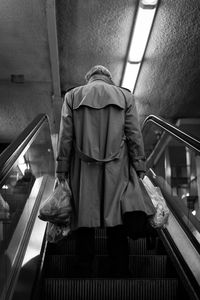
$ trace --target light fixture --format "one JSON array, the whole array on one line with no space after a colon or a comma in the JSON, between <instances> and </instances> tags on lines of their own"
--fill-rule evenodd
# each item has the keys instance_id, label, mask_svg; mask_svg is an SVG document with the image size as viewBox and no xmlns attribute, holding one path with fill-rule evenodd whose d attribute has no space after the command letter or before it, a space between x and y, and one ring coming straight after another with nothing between
<instances>
[{"instance_id":1,"label":"light fixture","mask_svg":"<svg viewBox=\"0 0 200 300\"><path fill-rule=\"evenodd\" d=\"M131 90L133 89L133 83L136 82L136 81L140 66L140 63L135 63L137 64L127 62L125 69L122 85L122 86Z\"/></svg>"},{"instance_id":2,"label":"light fixture","mask_svg":"<svg viewBox=\"0 0 200 300\"><path fill-rule=\"evenodd\" d=\"M3 184L2 189L8 190L6 189L9 189L8 185L4 185Z\"/></svg>"},{"instance_id":3,"label":"light fixture","mask_svg":"<svg viewBox=\"0 0 200 300\"><path fill-rule=\"evenodd\" d=\"M158 0L140 0L140 1L136 17L135 26L134 26L131 40L129 49L128 56L123 76L121 85L126 88L131 89L129 90L134 91L135 86L144 54L153 22L158 4Z\"/></svg>"},{"instance_id":4,"label":"light fixture","mask_svg":"<svg viewBox=\"0 0 200 300\"><path fill-rule=\"evenodd\" d=\"M155 13L155 9L147 9L139 8L136 19L136 21L132 37L129 53L128 60L132 62L141 62L141 61L143 57L152 25Z\"/></svg>"},{"instance_id":5,"label":"light fixture","mask_svg":"<svg viewBox=\"0 0 200 300\"><path fill-rule=\"evenodd\" d=\"M12 74L10 75L11 81L11 82L16 83L21 83L19 84L24 83L25 79L23 74Z\"/></svg>"},{"instance_id":6,"label":"light fixture","mask_svg":"<svg viewBox=\"0 0 200 300\"><path fill-rule=\"evenodd\" d=\"M144 8L148 8L149 9L153 8L158 4L158 0L141 0L140 5Z\"/></svg>"}]
</instances>

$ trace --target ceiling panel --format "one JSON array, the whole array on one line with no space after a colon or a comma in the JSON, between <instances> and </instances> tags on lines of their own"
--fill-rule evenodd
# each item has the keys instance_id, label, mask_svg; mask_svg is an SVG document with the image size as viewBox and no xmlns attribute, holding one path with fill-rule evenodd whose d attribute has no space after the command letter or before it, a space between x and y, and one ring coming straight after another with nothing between
<instances>
[{"instance_id":1,"label":"ceiling panel","mask_svg":"<svg viewBox=\"0 0 200 300\"><path fill-rule=\"evenodd\" d=\"M139 112L141 119L150 114L154 114L169 119L175 119L185 117L200 117L200 46L199 42L200 38L200 1L193 0L189 1L185 0L161 0L160 4L146 52L144 60L135 90L135 95Z\"/></svg>"},{"instance_id":2,"label":"ceiling panel","mask_svg":"<svg viewBox=\"0 0 200 300\"><path fill-rule=\"evenodd\" d=\"M10 74L23 74L26 81L50 81L51 79L48 42L47 34L46 15L45 8L46 0L14 0L16 1L8 0L0 0L0 34L1 38L0 49L0 63L1 69L0 76L0 80L10 80Z\"/></svg>"},{"instance_id":3,"label":"ceiling panel","mask_svg":"<svg viewBox=\"0 0 200 300\"><path fill-rule=\"evenodd\" d=\"M57 21L60 61L60 69L62 90L65 90L71 87L84 83L84 78L85 74L93 65L100 64L104 65L109 68L113 75L114 82L118 85L121 78L131 30L138 2L133 0L83 0L60 0L56 2L57 4Z\"/></svg>"},{"instance_id":4,"label":"ceiling panel","mask_svg":"<svg viewBox=\"0 0 200 300\"><path fill-rule=\"evenodd\" d=\"M141 122L151 113L173 121L179 118L200 118L200 0L160 0L159 6L152 31L134 93ZM6 136L5 132L16 134L16 130L21 128L38 113L44 111L48 113L52 124L54 123L53 113L58 102L57 98L52 98L53 90L51 68L51 62L49 54L49 44L47 32L47 15L46 8L48 4L52 4L54 0L0 0L0 32L1 38L0 49L1 119L1 128L0 136ZM70 88L84 83L84 75L93 65L102 64L109 68L117 85L120 83L127 52L129 40L139 0L56 0L56 11L61 87L64 92ZM10 74L25 74L25 86L10 84ZM13 120L17 120L22 126L15 126ZM33 87L28 85L33 82ZM34 82L39 82L36 86Z\"/></svg>"}]
</instances>

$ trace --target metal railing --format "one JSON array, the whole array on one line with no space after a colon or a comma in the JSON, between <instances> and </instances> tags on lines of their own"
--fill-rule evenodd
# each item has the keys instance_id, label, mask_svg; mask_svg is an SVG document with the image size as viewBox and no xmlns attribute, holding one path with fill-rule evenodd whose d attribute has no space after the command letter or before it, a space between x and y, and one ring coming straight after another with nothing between
<instances>
[{"instance_id":1,"label":"metal railing","mask_svg":"<svg viewBox=\"0 0 200 300\"><path fill-rule=\"evenodd\" d=\"M148 122L152 122L159 126L159 127L163 129L171 135L173 136L177 139L182 142L190 148L200 153L200 141L190 135L179 129L179 128L163 119L154 115L150 115L144 120L142 128L144 129Z\"/></svg>"}]
</instances>

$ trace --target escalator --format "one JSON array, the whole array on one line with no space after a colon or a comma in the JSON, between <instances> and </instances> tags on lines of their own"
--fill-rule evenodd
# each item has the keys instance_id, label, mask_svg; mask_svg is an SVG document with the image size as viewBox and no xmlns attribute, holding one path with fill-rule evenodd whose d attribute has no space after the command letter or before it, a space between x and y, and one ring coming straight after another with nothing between
<instances>
[{"instance_id":1,"label":"escalator","mask_svg":"<svg viewBox=\"0 0 200 300\"><path fill-rule=\"evenodd\" d=\"M26 269L27 263L34 259L39 259L43 239L45 231L45 224L38 222L37 218L39 206L45 197L52 191L54 184L54 158L50 130L47 116L40 115L31 122L31 123L20 135L14 142L9 145L4 145L0 148L3 150L0 155L0 300L12 299L15 288L19 286L17 281L21 278L22 270ZM37 266L33 263L33 267L28 277L26 275L26 284L28 279L28 283L33 282L32 274L37 271ZM26 287L23 282L20 286L21 291ZM28 289L32 286L27 285Z\"/></svg>"},{"instance_id":2,"label":"escalator","mask_svg":"<svg viewBox=\"0 0 200 300\"><path fill-rule=\"evenodd\" d=\"M146 121L143 130L146 152L148 156L148 175L154 184L160 187L170 209L171 213L168 226L162 230L158 230L153 237L129 241L130 254L129 258L130 276L126 278L117 278L108 272L109 258L107 254L106 243L107 235L105 229L95 229L95 243L96 257L94 262L93 275L81 274L81 270L77 269L75 250L75 232L66 239L61 241L57 244L50 244L45 241L45 223L37 218L39 205L53 189L54 183L54 159L47 117L43 115L36 118L30 127L24 131L17 143L18 147L10 145L1 155L4 159L0 168L1 180L1 192L9 204L10 212L10 219L2 220L4 233L1 243L1 263L4 262L3 275L0 282L1 294L1 300L13 300L21 298L34 300L38 299L59 300L63 299L78 300L95 299L99 300L132 299L145 300L200 299L200 225L198 212L199 196L199 183L195 168L200 154L200 142L165 121L153 116L149 117ZM13 188L24 175L22 168L23 162L26 169L31 169L34 179L25 200L21 198ZM17 198L10 200L5 190L9 190L12 185L12 194ZM15 179L15 183L10 185L10 178ZM6 222L10 223L6 232ZM6 166L6 162L10 162L10 167ZM23 237L18 233L23 231ZM20 151L16 154L16 148Z\"/></svg>"},{"instance_id":3,"label":"escalator","mask_svg":"<svg viewBox=\"0 0 200 300\"><path fill-rule=\"evenodd\" d=\"M76 258L74 252L74 242L73 237L67 242L60 243L59 247L48 247L44 264L44 281L41 299L113 299L179 299L180 295L182 299L189 299L183 297L183 289L178 278L177 274L161 244L156 245L155 249L147 249L145 239L140 239L136 241L130 240L129 243L130 250L129 261L129 267L131 274L129 278L113 278L108 269L109 261L106 248L106 234L104 230L96 230L96 251L97 255L95 261L94 272L92 278L81 278L75 267Z\"/></svg>"}]
</instances>

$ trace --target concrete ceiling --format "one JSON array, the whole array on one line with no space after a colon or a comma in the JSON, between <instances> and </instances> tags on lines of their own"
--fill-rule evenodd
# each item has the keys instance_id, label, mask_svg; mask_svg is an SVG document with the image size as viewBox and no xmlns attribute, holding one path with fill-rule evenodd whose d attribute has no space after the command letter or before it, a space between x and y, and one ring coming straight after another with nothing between
<instances>
[{"instance_id":1,"label":"concrete ceiling","mask_svg":"<svg viewBox=\"0 0 200 300\"><path fill-rule=\"evenodd\" d=\"M159 6L136 86L135 97L141 122L148 114L155 114L174 121L180 118L200 118L200 112L200 16L200 0L160 0ZM16 132L17 127L20 131L38 112L46 112L50 117L50 122L54 123L58 116L55 112L55 107L52 101L52 97L55 93L53 85L52 64L53 56L50 50L51 31L48 26L48 13L47 6L52 4L54 0L2 0L0 4L0 33L1 37L0 50L0 87L1 95L0 126L0 138L5 135L5 129L12 137L12 131ZM57 40L53 39L51 43L55 41L58 52L58 65L60 85L62 91L77 85L84 84L84 76L91 66L98 64L102 64L108 67L112 73L115 83L119 86L125 62L130 35L138 5L138 0L55 0ZM30 90L31 94L26 91L26 99L19 94L17 100L20 105L16 103L17 94L16 89L10 82L10 74L24 74L26 87L33 83ZM9 87L9 99L4 90ZM18 119L18 126L14 125L14 119ZM27 98L33 95L31 101L27 102ZM24 89L20 86L21 94Z\"/></svg>"},{"instance_id":2,"label":"concrete ceiling","mask_svg":"<svg viewBox=\"0 0 200 300\"><path fill-rule=\"evenodd\" d=\"M152 32L146 52L145 57L136 87L135 94L137 101L140 117L143 118L150 114L155 114L162 117L173 120L186 117L196 118L200 118L200 46L199 42L200 38L200 1L192 0L179 0L175 1L171 0L161 0L160 4Z\"/></svg>"},{"instance_id":3,"label":"concrete ceiling","mask_svg":"<svg viewBox=\"0 0 200 300\"><path fill-rule=\"evenodd\" d=\"M134 92L141 121L150 114L155 114L170 120L174 120L185 117L196 118L200 117L200 23L200 1L192 0L161 0L159 6L137 83L136 88ZM127 52L127 48L133 22L138 3L138 1L103 0L99 1L89 0L85 1L59 0L57 3L57 17L60 64L61 85L63 90L84 83L84 74L93 64L102 64L107 66L113 74L114 80L119 85Z\"/></svg>"},{"instance_id":4,"label":"concrete ceiling","mask_svg":"<svg viewBox=\"0 0 200 300\"><path fill-rule=\"evenodd\" d=\"M107 66L113 74L113 78L116 84L119 85L124 65L131 30L138 3L138 0L100 0L102 1L94 0L79 1L67 0L60 0L56 2L57 16L58 40L60 59L60 65L61 85L64 90L72 86L76 86L80 84L84 84L84 78L85 74L93 65L100 64Z\"/></svg>"},{"instance_id":5,"label":"concrete ceiling","mask_svg":"<svg viewBox=\"0 0 200 300\"><path fill-rule=\"evenodd\" d=\"M0 5L0 34L1 38L0 49L0 80L9 80L11 74L24 74L26 82L38 82L51 81L50 65L49 60L49 51L47 35L47 25L45 7L46 0L1 0Z\"/></svg>"}]
</instances>

